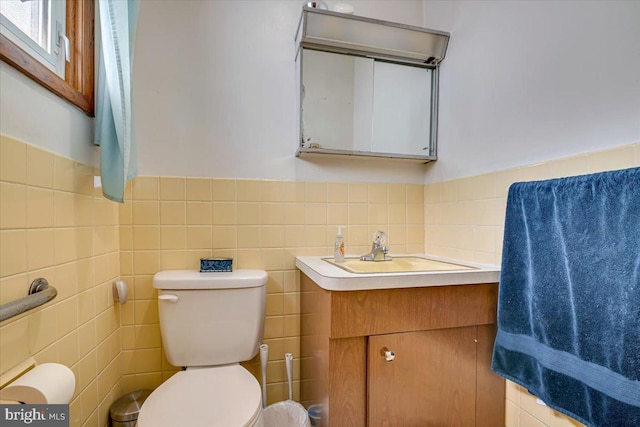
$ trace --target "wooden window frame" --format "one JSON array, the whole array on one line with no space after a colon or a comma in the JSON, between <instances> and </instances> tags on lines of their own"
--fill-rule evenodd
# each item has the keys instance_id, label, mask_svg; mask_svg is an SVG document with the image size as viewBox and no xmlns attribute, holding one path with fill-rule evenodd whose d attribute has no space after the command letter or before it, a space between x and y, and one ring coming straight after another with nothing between
<instances>
[{"instance_id":1,"label":"wooden window frame","mask_svg":"<svg viewBox=\"0 0 640 427\"><path fill-rule=\"evenodd\" d=\"M4 61L41 85L74 105L90 116L94 116L94 17L95 9L94 0L66 0L66 34L69 39L71 57L65 68L65 79L63 79L24 51L5 36L0 34L0 59Z\"/></svg>"}]
</instances>

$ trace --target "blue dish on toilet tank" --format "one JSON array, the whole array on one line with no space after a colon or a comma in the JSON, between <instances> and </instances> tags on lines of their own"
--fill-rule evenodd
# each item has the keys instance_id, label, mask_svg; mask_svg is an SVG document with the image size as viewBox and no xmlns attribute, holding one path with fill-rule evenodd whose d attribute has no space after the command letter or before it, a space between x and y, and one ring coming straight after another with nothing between
<instances>
[{"instance_id":1,"label":"blue dish on toilet tank","mask_svg":"<svg viewBox=\"0 0 640 427\"><path fill-rule=\"evenodd\" d=\"M200 272L232 272L232 266L233 258L200 258Z\"/></svg>"}]
</instances>

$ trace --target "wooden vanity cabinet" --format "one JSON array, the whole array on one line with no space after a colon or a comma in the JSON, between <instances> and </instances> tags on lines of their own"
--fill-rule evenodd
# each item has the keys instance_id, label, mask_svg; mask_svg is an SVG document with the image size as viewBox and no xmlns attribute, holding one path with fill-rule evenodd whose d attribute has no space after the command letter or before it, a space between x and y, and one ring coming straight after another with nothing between
<instances>
[{"instance_id":1,"label":"wooden vanity cabinet","mask_svg":"<svg viewBox=\"0 0 640 427\"><path fill-rule=\"evenodd\" d=\"M496 328L497 284L486 284L339 292L323 290L305 275L301 275L301 398L304 405L321 404L325 408L322 427L404 426L481 427L504 426L504 380L490 371L491 355Z\"/></svg>"}]
</instances>

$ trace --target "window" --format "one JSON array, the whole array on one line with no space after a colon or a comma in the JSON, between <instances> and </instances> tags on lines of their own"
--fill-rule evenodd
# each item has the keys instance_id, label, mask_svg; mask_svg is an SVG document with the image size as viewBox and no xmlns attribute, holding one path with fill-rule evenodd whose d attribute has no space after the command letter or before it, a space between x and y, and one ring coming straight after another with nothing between
<instances>
[{"instance_id":1,"label":"window","mask_svg":"<svg viewBox=\"0 0 640 427\"><path fill-rule=\"evenodd\" d=\"M93 115L94 57L93 51L94 29L94 2L89 0L0 0L0 58L43 86L72 103L89 115Z\"/></svg>"},{"instance_id":2,"label":"window","mask_svg":"<svg viewBox=\"0 0 640 427\"><path fill-rule=\"evenodd\" d=\"M1 0L0 5L0 32L24 51L64 79L65 67L65 60L69 58L69 42L64 31L65 1L39 0Z\"/></svg>"}]
</instances>

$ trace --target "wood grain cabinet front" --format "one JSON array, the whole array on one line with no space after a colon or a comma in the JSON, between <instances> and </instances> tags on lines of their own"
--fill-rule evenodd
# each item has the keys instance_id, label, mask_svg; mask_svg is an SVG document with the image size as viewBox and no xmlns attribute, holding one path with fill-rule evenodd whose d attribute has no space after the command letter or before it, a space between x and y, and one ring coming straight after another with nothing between
<instances>
[{"instance_id":1,"label":"wood grain cabinet front","mask_svg":"<svg viewBox=\"0 0 640 427\"><path fill-rule=\"evenodd\" d=\"M491 355L495 331L497 284L343 292L334 292L323 290L303 274L301 278L301 355L301 396L304 405L319 404L323 409L322 427L375 426L493 427L504 426L504 380L490 371Z\"/></svg>"}]
</instances>

